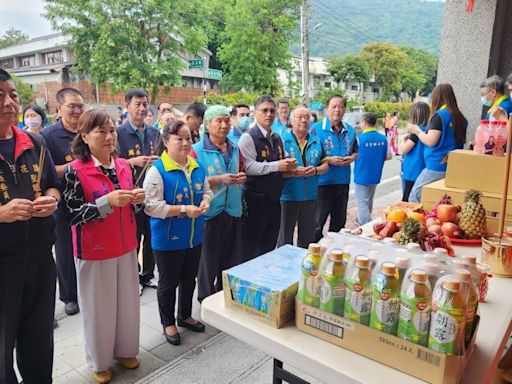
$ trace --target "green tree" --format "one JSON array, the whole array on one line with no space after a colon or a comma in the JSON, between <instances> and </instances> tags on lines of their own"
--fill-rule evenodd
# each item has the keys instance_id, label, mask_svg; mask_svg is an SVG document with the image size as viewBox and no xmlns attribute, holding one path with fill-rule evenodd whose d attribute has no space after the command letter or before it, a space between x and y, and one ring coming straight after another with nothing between
<instances>
[{"instance_id":1,"label":"green tree","mask_svg":"<svg viewBox=\"0 0 512 384\"><path fill-rule=\"evenodd\" d=\"M323 88L318 90L314 97L314 101L317 101L326 104L327 100L332 96L337 95L341 96L345 98L346 96L346 91L343 89L339 87L336 87L332 88Z\"/></svg>"},{"instance_id":2,"label":"green tree","mask_svg":"<svg viewBox=\"0 0 512 384\"><path fill-rule=\"evenodd\" d=\"M406 70L407 56L400 48L390 43L383 43L379 42L366 45L361 52L361 57L367 61L371 72L374 74L376 82L383 87L383 99L388 99L392 96L399 98L402 87L401 80Z\"/></svg>"},{"instance_id":3,"label":"green tree","mask_svg":"<svg viewBox=\"0 0 512 384\"><path fill-rule=\"evenodd\" d=\"M370 69L367 60L360 56L348 55L343 58L335 56L329 60L327 68L332 77L339 83L340 81L364 83L368 82L370 78Z\"/></svg>"},{"instance_id":4,"label":"green tree","mask_svg":"<svg viewBox=\"0 0 512 384\"><path fill-rule=\"evenodd\" d=\"M0 37L0 49L3 48L17 44L28 40L30 36L24 33L20 30L11 27L1 36Z\"/></svg>"},{"instance_id":5,"label":"green tree","mask_svg":"<svg viewBox=\"0 0 512 384\"><path fill-rule=\"evenodd\" d=\"M184 66L183 53L197 53L207 42L206 34L201 27L205 11L204 2L197 0L149 0L145 1L133 0L45 0L46 17L51 21L54 28L63 32L70 37L70 47L75 52L76 72L86 72L94 83L103 84L110 82L113 91L124 91L132 87L141 87L151 92L154 101L157 95L159 85L169 86L181 83L180 71Z\"/></svg>"},{"instance_id":6,"label":"green tree","mask_svg":"<svg viewBox=\"0 0 512 384\"><path fill-rule=\"evenodd\" d=\"M228 8L226 6L226 22L224 31L222 35L222 43L218 51L218 55L225 73L221 82L223 89L230 91L238 91L243 90L248 92L269 93L273 94L278 93L281 87L278 79L277 68L287 69L290 67L290 58L289 47L292 40L297 37L293 34L297 26L300 0L233 0Z\"/></svg>"},{"instance_id":7,"label":"green tree","mask_svg":"<svg viewBox=\"0 0 512 384\"><path fill-rule=\"evenodd\" d=\"M401 47L402 51L406 53L407 57L407 70L405 82L403 82L403 90L413 96L417 90L418 92L425 95L431 92L435 86L437 78L437 72L438 60L435 55L427 51L410 47Z\"/></svg>"},{"instance_id":8,"label":"green tree","mask_svg":"<svg viewBox=\"0 0 512 384\"><path fill-rule=\"evenodd\" d=\"M28 105L32 103L34 99L32 90L30 86L22 81L20 78L12 74L11 75L14 81L20 99L23 106L24 106Z\"/></svg>"}]
</instances>

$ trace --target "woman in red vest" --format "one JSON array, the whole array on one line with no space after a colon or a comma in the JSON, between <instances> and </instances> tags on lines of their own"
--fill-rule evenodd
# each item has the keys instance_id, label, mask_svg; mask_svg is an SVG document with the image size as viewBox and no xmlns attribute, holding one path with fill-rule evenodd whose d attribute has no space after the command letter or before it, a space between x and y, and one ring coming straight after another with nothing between
<instances>
[{"instance_id":1,"label":"woman in red vest","mask_svg":"<svg viewBox=\"0 0 512 384\"><path fill-rule=\"evenodd\" d=\"M93 378L99 383L108 383L112 378L111 364L115 358L123 368L133 369L138 367L140 308L138 281L136 224L134 211L144 200L144 189L133 189L135 183L131 167L126 160L114 156L117 139L114 122L106 112L99 110L88 110L79 119L79 133L71 146L76 160L72 162L65 177L64 198L73 235L73 247L75 259L80 305L84 327L87 364L93 372Z\"/></svg>"}]
</instances>

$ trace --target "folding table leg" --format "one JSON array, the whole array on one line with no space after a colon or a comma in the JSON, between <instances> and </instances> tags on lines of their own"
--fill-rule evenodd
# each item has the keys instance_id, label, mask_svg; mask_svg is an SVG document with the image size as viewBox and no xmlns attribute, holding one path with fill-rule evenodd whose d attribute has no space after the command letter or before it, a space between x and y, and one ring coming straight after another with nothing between
<instances>
[{"instance_id":1,"label":"folding table leg","mask_svg":"<svg viewBox=\"0 0 512 384\"><path fill-rule=\"evenodd\" d=\"M274 359L273 366L273 384L282 384L283 380L290 384L310 384L310 383L283 369L283 364L281 360Z\"/></svg>"}]
</instances>

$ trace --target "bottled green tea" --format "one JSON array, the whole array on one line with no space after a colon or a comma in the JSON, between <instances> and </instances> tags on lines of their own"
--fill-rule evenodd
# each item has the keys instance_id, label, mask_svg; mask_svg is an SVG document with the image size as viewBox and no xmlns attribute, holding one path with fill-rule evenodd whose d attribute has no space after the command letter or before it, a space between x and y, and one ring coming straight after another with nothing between
<instances>
[{"instance_id":1,"label":"bottled green tea","mask_svg":"<svg viewBox=\"0 0 512 384\"><path fill-rule=\"evenodd\" d=\"M401 298L398 329L398 337L411 342L424 346L428 346L428 340L430 325L432 293L425 271L414 269L411 273L409 281L405 281L401 293Z\"/></svg>"},{"instance_id":2,"label":"bottled green tea","mask_svg":"<svg viewBox=\"0 0 512 384\"><path fill-rule=\"evenodd\" d=\"M371 274L369 268L369 259L364 256L357 256L354 264L351 270L346 275L346 293L344 309L344 317L348 319L365 325L369 324L371 308Z\"/></svg>"},{"instance_id":3,"label":"bottled green tea","mask_svg":"<svg viewBox=\"0 0 512 384\"><path fill-rule=\"evenodd\" d=\"M399 280L401 286L407 271L410 266L410 258L406 256L397 256L395 259L395 263L397 268L397 272Z\"/></svg>"},{"instance_id":4,"label":"bottled green tea","mask_svg":"<svg viewBox=\"0 0 512 384\"><path fill-rule=\"evenodd\" d=\"M320 274L322 278L321 282L320 303L320 309L343 317L345 296L345 283L344 279L345 275L345 266L343 262L344 253L338 250L332 250L328 260L320 271Z\"/></svg>"},{"instance_id":5,"label":"bottled green tea","mask_svg":"<svg viewBox=\"0 0 512 384\"><path fill-rule=\"evenodd\" d=\"M424 262L423 265L422 269L426 272L427 276L428 281L429 280L432 291L435 289L437 282L439 278L440 270L439 264L435 262Z\"/></svg>"},{"instance_id":6,"label":"bottled green tea","mask_svg":"<svg viewBox=\"0 0 512 384\"><path fill-rule=\"evenodd\" d=\"M462 287L463 292L467 299L466 313L465 324L465 341L467 344L470 340L472 335L473 326L478 306L478 293L474 286L471 272L466 270L456 270L455 273L457 278L461 281Z\"/></svg>"},{"instance_id":7,"label":"bottled green tea","mask_svg":"<svg viewBox=\"0 0 512 384\"><path fill-rule=\"evenodd\" d=\"M457 278L448 277L436 287L433 294L432 311L429 338L428 347L433 350L449 355L459 355L463 354L464 348L465 315L466 299L461 288L461 283Z\"/></svg>"},{"instance_id":8,"label":"bottled green tea","mask_svg":"<svg viewBox=\"0 0 512 384\"><path fill-rule=\"evenodd\" d=\"M393 335L397 335L398 320L400 305L400 281L398 277L397 268L393 263L386 262L381 265L381 270L374 278L372 290L372 305L370 321L370 327L377 330Z\"/></svg>"},{"instance_id":9,"label":"bottled green tea","mask_svg":"<svg viewBox=\"0 0 512 384\"><path fill-rule=\"evenodd\" d=\"M321 250L319 244L311 243L308 248L308 252L302 261L302 273L299 282L298 294L297 295L299 300L303 303L310 306L319 307L320 301L320 295L321 279L319 271L319 268L321 260Z\"/></svg>"}]
</instances>

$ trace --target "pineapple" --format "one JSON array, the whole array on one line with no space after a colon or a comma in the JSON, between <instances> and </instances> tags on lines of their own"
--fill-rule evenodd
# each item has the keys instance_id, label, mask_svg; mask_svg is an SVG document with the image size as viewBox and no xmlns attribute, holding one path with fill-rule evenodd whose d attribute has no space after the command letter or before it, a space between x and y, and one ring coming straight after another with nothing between
<instances>
[{"instance_id":1,"label":"pineapple","mask_svg":"<svg viewBox=\"0 0 512 384\"><path fill-rule=\"evenodd\" d=\"M478 239L485 235L487 231L486 224L486 211L480 202L481 192L474 190L468 190L465 195L465 202L462 206L461 214L461 218L459 222L459 227L464 231L466 239Z\"/></svg>"},{"instance_id":2,"label":"pineapple","mask_svg":"<svg viewBox=\"0 0 512 384\"><path fill-rule=\"evenodd\" d=\"M421 224L417 221L411 218L407 218L402 224L402 228L396 237L396 241L398 244L405 245L409 243L419 243L420 239L419 238L419 233L421 228Z\"/></svg>"}]
</instances>

